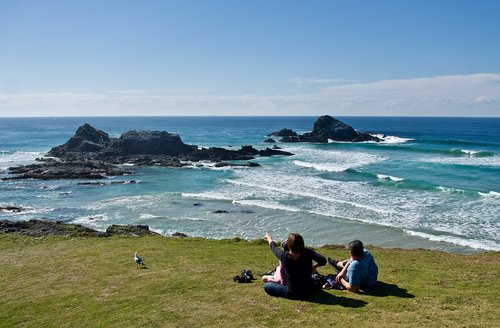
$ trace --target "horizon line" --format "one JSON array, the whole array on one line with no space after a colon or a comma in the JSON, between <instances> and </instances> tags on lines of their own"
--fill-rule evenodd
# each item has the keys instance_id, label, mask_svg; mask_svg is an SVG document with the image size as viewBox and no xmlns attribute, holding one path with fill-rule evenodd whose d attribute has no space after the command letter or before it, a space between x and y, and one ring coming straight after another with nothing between
<instances>
[{"instance_id":1,"label":"horizon line","mask_svg":"<svg viewBox=\"0 0 500 328\"><path fill-rule=\"evenodd\" d=\"M264 118L273 117L318 117L327 115L334 117L366 117L409 118L490 118L495 119L500 118L500 116L455 116L411 115L338 115L325 114L321 115L103 115L95 116L89 115L61 116L63 115L45 116L0 116L0 119L22 119L45 118L54 118L52 119L61 118L145 118L152 117L150 118L165 117L183 117L187 118L192 117L217 117L224 118L253 117L257 118L260 117Z\"/></svg>"}]
</instances>

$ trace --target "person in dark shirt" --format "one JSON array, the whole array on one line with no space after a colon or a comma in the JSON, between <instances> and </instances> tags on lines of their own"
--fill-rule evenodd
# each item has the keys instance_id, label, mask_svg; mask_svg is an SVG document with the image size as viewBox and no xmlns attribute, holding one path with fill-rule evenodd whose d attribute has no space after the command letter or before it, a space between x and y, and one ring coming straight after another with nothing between
<instances>
[{"instance_id":1,"label":"person in dark shirt","mask_svg":"<svg viewBox=\"0 0 500 328\"><path fill-rule=\"evenodd\" d=\"M313 270L320 266L324 266L327 262L326 258L313 250L305 248L303 239L301 235L297 233L290 233L287 239L285 249L279 248L272 238L270 234L266 233L264 238L269 244L273 252L280 262L284 270L284 277L286 285L274 282L265 282L264 289L266 293L272 296L291 298L297 298L311 293L314 288L312 277Z\"/></svg>"}]
</instances>

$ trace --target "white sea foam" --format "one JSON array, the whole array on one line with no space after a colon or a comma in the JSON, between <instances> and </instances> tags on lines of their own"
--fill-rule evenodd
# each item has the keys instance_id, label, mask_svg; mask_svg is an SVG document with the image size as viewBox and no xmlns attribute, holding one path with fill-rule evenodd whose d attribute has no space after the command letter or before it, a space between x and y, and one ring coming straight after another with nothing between
<instances>
[{"instance_id":1,"label":"white sea foam","mask_svg":"<svg viewBox=\"0 0 500 328\"><path fill-rule=\"evenodd\" d=\"M372 134L372 136L376 137L382 140L380 143L391 144L396 144L405 143L413 140L415 139L399 137L395 136L389 136L381 134Z\"/></svg>"},{"instance_id":2,"label":"white sea foam","mask_svg":"<svg viewBox=\"0 0 500 328\"><path fill-rule=\"evenodd\" d=\"M313 163L296 160L292 162L298 166L309 168L311 168L319 171L334 172L343 172L349 169L352 165L345 164L323 163Z\"/></svg>"},{"instance_id":3,"label":"white sea foam","mask_svg":"<svg viewBox=\"0 0 500 328\"><path fill-rule=\"evenodd\" d=\"M104 213L100 214L90 215L84 216L78 217L78 218L72 221L72 223L79 224L92 227L97 229L100 230L104 230L105 228L103 222L105 222L111 220L111 218L107 213Z\"/></svg>"},{"instance_id":4,"label":"white sea foam","mask_svg":"<svg viewBox=\"0 0 500 328\"><path fill-rule=\"evenodd\" d=\"M403 178L396 177L388 175L378 174L377 173L377 178L383 180L390 180L396 182L400 182L404 180Z\"/></svg>"},{"instance_id":5,"label":"white sea foam","mask_svg":"<svg viewBox=\"0 0 500 328\"><path fill-rule=\"evenodd\" d=\"M20 165L25 165L34 163L37 157L43 156L44 152L22 152L16 151L18 152L10 152L0 153L0 169L7 169L8 167Z\"/></svg>"},{"instance_id":6,"label":"white sea foam","mask_svg":"<svg viewBox=\"0 0 500 328\"><path fill-rule=\"evenodd\" d=\"M341 172L352 169L379 162L385 159L382 157L362 152L346 151L342 151L330 149L311 149L298 148L290 150L296 153L295 159L292 163L297 166L310 168L321 171L332 172Z\"/></svg>"},{"instance_id":7,"label":"white sea foam","mask_svg":"<svg viewBox=\"0 0 500 328\"><path fill-rule=\"evenodd\" d=\"M161 235L166 236L167 234L165 230L166 229L161 229L149 227L149 230L153 232L157 233Z\"/></svg>"},{"instance_id":8,"label":"white sea foam","mask_svg":"<svg viewBox=\"0 0 500 328\"><path fill-rule=\"evenodd\" d=\"M212 192L207 192L205 193L181 193L182 197L189 198L202 199L213 200L228 201L232 201L234 200L234 196L226 195L222 193Z\"/></svg>"},{"instance_id":9,"label":"white sea foam","mask_svg":"<svg viewBox=\"0 0 500 328\"><path fill-rule=\"evenodd\" d=\"M391 210L364 204L362 203L349 200L341 199L334 189L330 194L329 189L333 186L325 186L323 179L307 178L304 177L300 180L293 177L288 177L280 176L279 180L274 180L274 182L279 182L280 185L265 185L260 182L246 182L239 180L226 180L233 184L249 187L252 190L265 190L274 192L283 195L291 195L313 199L331 203L336 203L360 208L374 212L383 213L391 212ZM355 183L342 182L337 184L337 188L341 188L341 184L345 187L354 187ZM267 182L271 180L271 178L267 178Z\"/></svg>"},{"instance_id":10,"label":"white sea foam","mask_svg":"<svg viewBox=\"0 0 500 328\"><path fill-rule=\"evenodd\" d=\"M232 204L236 204L248 206L253 206L270 209L280 210L290 212L300 212L301 210L292 206L283 205L278 203L259 200L235 200Z\"/></svg>"},{"instance_id":11,"label":"white sea foam","mask_svg":"<svg viewBox=\"0 0 500 328\"><path fill-rule=\"evenodd\" d=\"M441 186L437 186L436 189L442 192L450 194L461 194L465 193L465 190L457 188L447 187Z\"/></svg>"},{"instance_id":12,"label":"white sea foam","mask_svg":"<svg viewBox=\"0 0 500 328\"><path fill-rule=\"evenodd\" d=\"M128 210L144 207L149 207L153 204L162 201L166 194L157 194L155 195L145 195L127 196L111 198L102 200L99 202L86 205L84 208L88 210L98 210L106 208L122 207Z\"/></svg>"},{"instance_id":13,"label":"white sea foam","mask_svg":"<svg viewBox=\"0 0 500 328\"><path fill-rule=\"evenodd\" d=\"M462 149L461 152L467 155L473 156L481 152L479 151L470 150Z\"/></svg>"},{"instance_id":14,"label":"white sea foam","mask_svg":"<svg viewBox=\"0 0 500 328\"><path fill-rule=\"evenodd\" d=\"M500 199L500 192L491 191L487 193L479 192L478 192L480 196L481 196L488 199Z\"/></svg>"},{"instance_id":15,"label":"white sea foam","mask_svg":"<svg viewBox=\"0 0 500 328\"><path fill-rule=\"evenodd\" d=\"M50 213L56 210L55 208L47 207L33 208L35 207L29 207L24 209L26 210L20 213L25 214L34 214L38 215L39 214Z\"/></svg>"},{"instance_id":16,"label":"white sea foam","mask_svg":"<svg viewBox=\"0 0 500 328\"><path fill-rule=\"evenodd\" d=\"M324 211L316 210L311 210L309 211L305 211L308 213L321 216L350 221L360 222L372 225L377 225L387 227L393 227L393 225L389 223L381 222L368 218L360 217L356 217L343 215L339 213L333 212Z\"/></svg>"},{"instance_id":17,"label":"white sea foam","mask_svg":"<svg viewBox=\"0 0 500 328\"><path fill-rule=\"evenodd\" d=\"M140 214L139 218L143 220L153 219L160 218L160 216L158 216L146 213L141 213L143 214Z\"/></svg>"},{"instance_id":18,"label":"white sea foam","mask_svg":"<svg viewBox=\"0 0 500 328\"><path fill-rule=\"evenodd\" d=\"M442 157L422 158L418 160L425 162L444 164L459 165L479 166L483 166L500 167L500 155L494 155L496 156L482 157L471 156L453 157Z\"/></svg>"},{"instance_id":19,"label":"white sea foam","mask_svg":"<svg viewBox=\"0 0 500 328\"><path fill-rule=\"evenodd\" d=\"M221 171L228 170L233 170L236 168L246 168L248 167L240 166L223 166L219 167L217 162L204 161L196 162L186 161L180 162L187 165L182 168L187 169L199 169L197 170L204 169Z\"/></svg>"},{"instance_id":20,"label":"white sea foam","mask_svg":"<svg viewBox=\"0 0 500 328\"><path fill-rule=\"evenodd\" d=\"M175 217L170 217L166 218L166 221L170 221L168 222L175 221L187 221L200 222L207 221L203 218L195 217L184 216L178 217L173 216Z\"/></svg>"},{"instance_id":21,"label":"white sea foam","mask_svg":"<svg viewBox=\"0 0 500 328\"><path fill-rule=\"evenodd\" d=\"M438 242L445 242L467 247L470 247L476 249L485 250L500 251L500 245L492 241L476 240L470 240L458 237L445 235L434 235L415 231L406 229L403 229L404 232L410 235L419 237Z\"/></svg>"}]
</instances>

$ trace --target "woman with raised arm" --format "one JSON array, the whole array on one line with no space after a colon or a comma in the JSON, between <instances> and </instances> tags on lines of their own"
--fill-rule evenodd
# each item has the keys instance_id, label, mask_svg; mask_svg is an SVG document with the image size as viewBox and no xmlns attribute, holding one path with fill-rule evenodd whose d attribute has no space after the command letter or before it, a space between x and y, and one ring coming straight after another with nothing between
<instances>
[{"instance_id":1,"label":"woman with raised arm","mask_svg":"<svg viewBox=\"0 0 500 328\"><path fill-rule=\"evenodd\" d=\"M290 233L288 236L285 249L279 248L272 238L270 234L266 233L264 238L269 244L273 252L280 262L284 270L284 277L286 281L286 285L274 282L265 282L264 287L265 292L272 296L291 298L298 298L305 296L313 291L314 287L313 281L311 276L313 272L317 267L325 265L327 262L326 258L313 250L305 248L303 239L301 235L297 233Z\"/></svg>"}]
</instances>

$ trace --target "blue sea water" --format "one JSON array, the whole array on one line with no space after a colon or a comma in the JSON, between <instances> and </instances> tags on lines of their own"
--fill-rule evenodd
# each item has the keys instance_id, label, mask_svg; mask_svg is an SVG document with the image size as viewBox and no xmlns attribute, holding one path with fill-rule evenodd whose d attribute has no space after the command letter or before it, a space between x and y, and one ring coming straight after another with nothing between
<instances>
[{"instance_id":1,"label":"blue sea water","mask_svg":"<svg viewBox=\"0 0 500 328\"><path fill-rule=\"evenodd\" d=\"M0 212L0 219L23 220L40 217L77 223L103 230L111 224L146 224L159 233L168 235L178 231L193 236L216 238L242 237L248 239L261 238L266 230L281 239L290 231L302 233L309 245L341 244L357 237L368 244L389 247L440 249L448 252L467 253L484 250L500 250L500 118L342 117L338 118L357 129L385 136L385 142L378 143L277 144L295 156L258 158L259 168L215 168L211 162L184 168L128 167L136 172L133 176L113 177L112 181L139 181L135 183L84 187L74 180L37 181L33 180L0 180L0 205L13 205L28 208L26 212L16 213ZM52 147L66 142L83 123L88 123L116 137L130 129L164 130L180 134L184 142L202 147L215 146L238 149L243 144L265 149L266 134L286 127L301 133L311 130L315 117L72 117L68 118L0 118L0 177L8 177L8 166L32 163Z\"/></svg>"}]
</instances>

